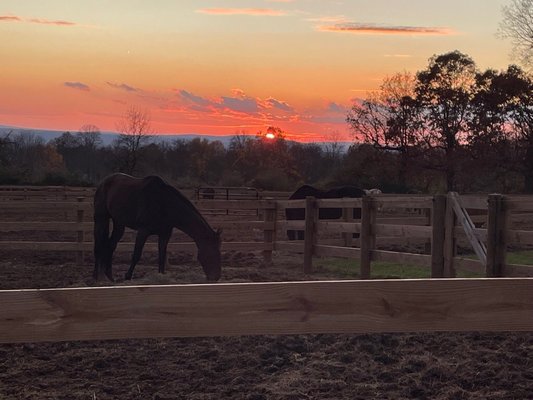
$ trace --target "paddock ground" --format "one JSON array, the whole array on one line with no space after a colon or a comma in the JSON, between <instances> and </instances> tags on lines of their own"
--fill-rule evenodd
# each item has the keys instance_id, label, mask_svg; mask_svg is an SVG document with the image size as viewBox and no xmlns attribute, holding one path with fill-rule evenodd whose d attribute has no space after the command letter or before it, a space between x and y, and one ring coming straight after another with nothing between
<instances>
[{"instance_id":1,"label":"paddock ground","mask_svg":"<svg viewBox=\"0 0 533 400\"><path fill-rule=\"evenodd\" d=\"M339 335L304 335L132 340L0 345L0 399L295 399L533 399L533 333L471 333ZM1 289L93 286L91 266L75 266L70 255L49 253L25 254L5 252L0 259ZM315 263L317 272L309 276L303 275L299 255L275 254L273 267L264 267L260 253L235 252L224 255L222 281L229 282L279 281L337 279L318 259ZM158 274L154 256L145 255L135 273L135 284L199 283L204 280L202 270L189 253L170 257L171 265L165 275ZM118 255L114 270L117 285L125 284L122 278L127 268L127 255Z\"/></svg>"}]
</instances>

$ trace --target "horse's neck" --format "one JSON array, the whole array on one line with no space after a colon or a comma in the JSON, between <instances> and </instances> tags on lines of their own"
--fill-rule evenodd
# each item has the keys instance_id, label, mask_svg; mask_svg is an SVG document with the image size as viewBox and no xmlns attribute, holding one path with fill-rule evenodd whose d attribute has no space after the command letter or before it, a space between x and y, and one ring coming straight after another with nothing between
<instances>
[{"instance_id":1,"label":"horse's neck","mask_svg":"<svg viewBox=\"0 0 533 400\"><path fill-rule=\"evenodd\" d=\"M192 238L198 246L202 243L213 234L213 230L201 215L191 214L184 223L180 223L176 225L176 227Z\"/></svg>"}]
</instances>

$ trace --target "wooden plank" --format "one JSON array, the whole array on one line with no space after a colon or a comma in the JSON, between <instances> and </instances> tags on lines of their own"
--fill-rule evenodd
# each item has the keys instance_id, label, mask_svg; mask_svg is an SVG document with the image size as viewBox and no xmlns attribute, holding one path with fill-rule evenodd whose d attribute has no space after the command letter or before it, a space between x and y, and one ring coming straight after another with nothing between
<instances>
[{"instance_id":1,"label":"wooden plank","mask_svg":"<svg viewBox=\"0 0 533 400\"><path fill-rule=\"evenodd\" d=\"M476 236L482 241L486 241L487 237L487 229L483 228L474 228L473 230ZM468 240L465 233L463 228L461 227L455 226L454 229L454 234L458 239L461 238Z\"/></svg>"},{"instance_id":2,"label":"wooden plank","mask_svg":"<svg viewBox=\"0 0 533 400\"><path fill-rule=\"evenodd\" d=\"M444 271L444 254L445 232L446 204L446 195L436 195L434 199L431 217L432 230L431 237L431 278L442 278L445 276Z\"/></svg>"},{"instance_id":3,"label":"wooden plank","mask_svg":"<svg viewBox=\"0 0 533 400\"><path fill-rule=\"evenodd\" d=\"M377 236L402 236L414 238L430 238L432 231L432 226L406 226L396 225L374 224L374 231Z\"/></svg>"},{"instance_id":4,"label":"wooden plank","mask_svg":"<svg viewBox=\"0 0 533 400\"><path fill-rule=\"evenodd\" d=\"M533 231L519 230L506 230L506 235L507 243L513 245L521 246L526 245L533 245Z\"/></svg>"},{"instance_id":5,"label":"wooden plank","mask_svg":"<svg viewBox=\"0 0 533 400\"><path fill-rule=\"evenodd\" d=\"M533 266L531 265L510 264L506 264L504 268L506 277L533 277Z\"/></svg>"},{"instance_id":6,"label":"wooden plank","mask_svg":"<svg viewBox=\"0 0 533 400\"><path fill-rule=\"evenodd\" d=\"M318 208L360 208L362 204L362 198L338 198L336 199L318 199L316 200Z\"/></svg>"},{"instance_id":7,"label":"wooden plank","mask_svg":"<svg viewBox=\"0 0 533 400\"><path fill-rule=\"evenodd\" d=\"M283 220L281 221L277 221L277 227L283 230L302 230L302 232L305 228L305 221L301 220L295 220L287 221Z\"/></svg>"},{"instance_id":8,"label":"wooden plank","mask_svg":"<svg viewBox=\"0 0 533 400\"><path fill-rule=\"evenodd\" d=\"M318 209L316 206L316 199L313 197L306 197L305 217L304 246L304 258L303 271L306 275L312 272L312 259L314 251L314 247L316 244L316 224L318 221Z\"/></svg>"},{"instance_id":9,"label":"wooden plank","mask_svg":"<svg viewBox=\"0 0 533 400\"><path fill-rule=\"evenodd\" d=\"M232 229L238 229L249 228L246 230L259 229L263 230L265 229L270 230L274 229L275 225L274 221L219 221L213 220L215 221L209 221L211 225L215 228Z\"/></svg>"},{"instance_id":10,"label":"wooden plank","mask_svg":"<svg viewBox=\"0 0 533 400\"><path fill-rule=\"evenodd\" d=\"M496 277L504 275L504 270L506 254L506 237L505 233L506 221L506 214L503 196L498 194L490 194L488 200L488 215L487 240L486 277Z\"/></svg>"},{"instance_id":11,"label":"wooden plank","mask_svg":"<svg viewBox=\"0 0 533 400\"><path fill-rule=\"evenodd\" d=\"M417 265L427 267L431 266L431 256L429 255L408 253L403 253L390 251L378 250L372 250L372 260L375 261L389 262L393 263Z\"/></svg>"},{"instance_id":12,"label":"wooden plank","mask_svg":"<svg viewBox=\"0 0 533 400\"><path fill-rule=\"evenodd\" d=\"M461 257L454 257L453 261L454 263L454 267L458 270L471 272L476 273L485 274L485 266L477 259L473 259Z\"/></svg>"},{"instance_id":13,"label":"wooden plank","mask_svg":"<svg viewBox=\"0 0 533 400\"><path fill-rule=\"evenodd\" d=\"M533 279L529 278L499 279L469 279L338 281L221 284L203 284L152 286L138 286L13 290L0 290L0 343L10 343L138 338L225 336L238 335L402 332L483 331L493 332L516 331L533 332Z\"/></svg>"},{"instance_id":14,"label":"wooden plank","mask_svg":"<svg viewBox=\"0 0 533 400\"><path fill-rule=\"evenodd\" d=\"M395 208L432 208L433 198L429 196L423 197L400 196L387 198L388 197L375 196L374 199L376 203L376 207Z\"/></svg>"},{"instance_id":15,"label":"wooden plank","mask_svg":"<svg viewBox=\"0 0 533 400\"><path fill-rule=\"evenodd\" d=\"M305 199L299 199L297 200L277 200L278 207L282 209L283 208L305 208Z\"/></svg>"},{"instance_id":16,"label":"wooden plank","mask_svg":"<svg viewBox=\"0 0 533 400\"><path fill-rule=\"evenodd\" d=\"M15 250L38 251L93 251L93 243L87 242L80 244L76 242L40 242L18 241L0 241L0 250ZM260 251L273 249L273 244L268 245L263 242L223 242L221 248L224 251ZM168 245L168 251L172 252L174 251L195 252L197 248L194 242L170 242ZM132 252L134 247L134 242L120 242L117 247L117 251ZM145 252L158 252L158 247L157 243L150 242L145 244L144 249Z\"/></svg>"},{"instance_id":17,"label":"wooden plank","mask_svg":"<svg viewBox=\"0 0 533 400\"><path fill-rule=\"evenodd\" d=\"M378 216L376 221L382 224L393 225L407 225L424 226L429 224L429 221L427 217L384 217Z\"/></svg>"},{"instance_id":18,"label":"wooden plank","mask_svg":"<svg viewBox=\"0 0 533 400\"><path fill-rule=\"evenodd\" d=\"M276 202L272 199L268 199L265 206L264 219L263 237L265 246L269 248L263 251L263 259L266 265L272 265L272 255L273 243L275 240L276 226L275 228L276 216ZM272 227L270 228L266 227L269 225Z\"/></svg>"},{"instance_id":19,"label":"wooden plank","mask_svg":"<svg viewBox=\"0 0 533 400\"><path fill-rule=\"evenodd\" d=\"M303 253L304 249L304 242L302 241L295 240L293 241L279 241L275 242L274 246L274 250L279 251L288 251L292 252Z\"/></svg>"},{"instance_id":20,"label":"wooden plank","mask_svg":"<svg viewBox=\"0 0 533 400\"><path fill-rule=\"evenodd\" d=\"M321 257L334 257L354 259L358 259L360 256L360 249L341 246L333 246L317 244L315 247L315 255Z\"/></svg>"},{"instance_id":21,"label":"wooden plank","mask_svg":"<svg viewBox=\"0 0 533 400\"><path fill-rule=\"evenodd\" d=\"M93 222L84 222L80 224L76 222L5 222L1 221L0 224L0 232L6 232L35 231L56 231L60 232L67 231L78 231L80 226L86 231L93 231Z\"/></svg>"},{"instance_id":22,"label":"wooden plank","mask_svg":"<svg viewBox=\"0 0 533 400\"><path fill-rule=\"evenodd\" d=\"M326 221L320 220L316 225L318 232L328 232L351 233L359 233L361 228L361 222L350 222L330 221Z\"/></svg>"},{"instance_id":23,"label":"wooden plank","mask_svg":"<svg viewBox=\"0 0 533 400\"><path fill-rule=\"evenodd\" d=\"M533 196L527 200L523 199L518 199L512 198L512 197L506 200L506 209L509 211L514 211L512 212L520 211L525 212L523 211L533 212Z\"/></svg>"},{"instance_id":24,"label":"wooden plank","mask_svg":"<svg viewBox=\"0 0 533 400\"><path fill-rule=\"evenodd\" d=\"M461 195L461 202L463 206L467 209L486 210L488 209L487 196L485 195Z\"/></svg>"},{"instance_id":25,"label":"wooden plank","mask_svg":"<svg viewBox=\"0 0 533 400\"><path fill-rule=\"evenodd\" d=\"M230 210L259 209L263 209L269 205L270 203L264 200L197 200L193 202L198 209L225 209Z\"/></svg>"},{"instance_id":26,"label":"wooden plank","mask_svg":"<svg viewBox=\"0 0 533 400\"><path fill-rule=\"evenodd\" d=\"M475 227L461 203L459 196L455 192L451 192L448 196L448 201L450 201L456 216L459 222L461 223L469 241L478 257L483 264L486 264L487 256L487 250L484 243L476 236L474 231Z\"/></svg>"},{"instance_id":27,"label":"wooden plank","mask_svg":"<svg viewBox=\"0 0 533 400\"><path fill-rule=\"evenodd\" d=\"M375 247L375 236L373 232L372 227L376 219L376 215L372 197L368 196L364 196L362 201L361 220L360 252L360 275L362 279L369 279L371 274L371 269L372 251Z\"/></svg>"},{"instance_id":28,"label":"wooden plank","mask_svg":"<svg viewBox=\"0 0 533 400\"><path fill-rule=\"evenodd\" d=\"M32 201L8 201L2 203L2 210L27 210L33 212L41 211L46 210L69 211L73 211L81 209L87 212L92 213L93 209L93 205L88 203L67 202L59 201L40 202Z\"/></svg>"}]
</instances>

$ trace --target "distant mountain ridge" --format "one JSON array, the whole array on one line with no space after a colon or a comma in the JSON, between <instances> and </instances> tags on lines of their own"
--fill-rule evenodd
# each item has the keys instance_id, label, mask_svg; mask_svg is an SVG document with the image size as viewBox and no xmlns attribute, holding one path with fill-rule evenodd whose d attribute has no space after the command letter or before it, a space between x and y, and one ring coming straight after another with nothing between
<instances>
[{"instance_id":1,"label":"distant mountain ridge","mask_svg":"<svg viewBox=\"0 0 533 400\"><path fill-rule=\"evenodd\" d=\"M171 142L175 140L182 140L189 141L197 138L212 141L220 141L226 148L230 145L232 138L236 135L207 135L190 133L192 134L164 134L154 135L154 142L158 143L165 142ZM47 142L57 138L67 131L37 129L23 128L11 126L0 125L0 136L12 132L15 134L34 134L35 136L42 137ZM110 146L119 134L115 132L101 132L102 141L104 146ZM352 143L348 142L341 142L337 143L342 149L345 152ZM317 144L321 146L326 146L333 142L313 142L313 144ZM71 131L71 133L76 133L76 131Z\"/></svg>"}]
</instances>

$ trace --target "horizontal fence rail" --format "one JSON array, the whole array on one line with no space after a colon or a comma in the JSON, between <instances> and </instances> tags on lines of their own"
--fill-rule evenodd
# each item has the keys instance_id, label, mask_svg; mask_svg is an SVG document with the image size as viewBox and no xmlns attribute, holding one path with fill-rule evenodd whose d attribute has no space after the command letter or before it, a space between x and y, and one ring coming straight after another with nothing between
<instances>
[{"instance_id":1,"label":"horizontal fence rail","mask_svg":"<svg viewBox=\"0 0 533 400\"><path fill-rule=\"evenodd\" d=\"M487 279L399 280L303 282L192 285L100 287L29 290L0 290L0 343L109 339L245 335L388 332L487 331L533 331L533 278L513 279Z\"/></svg>"}]
</instances>

